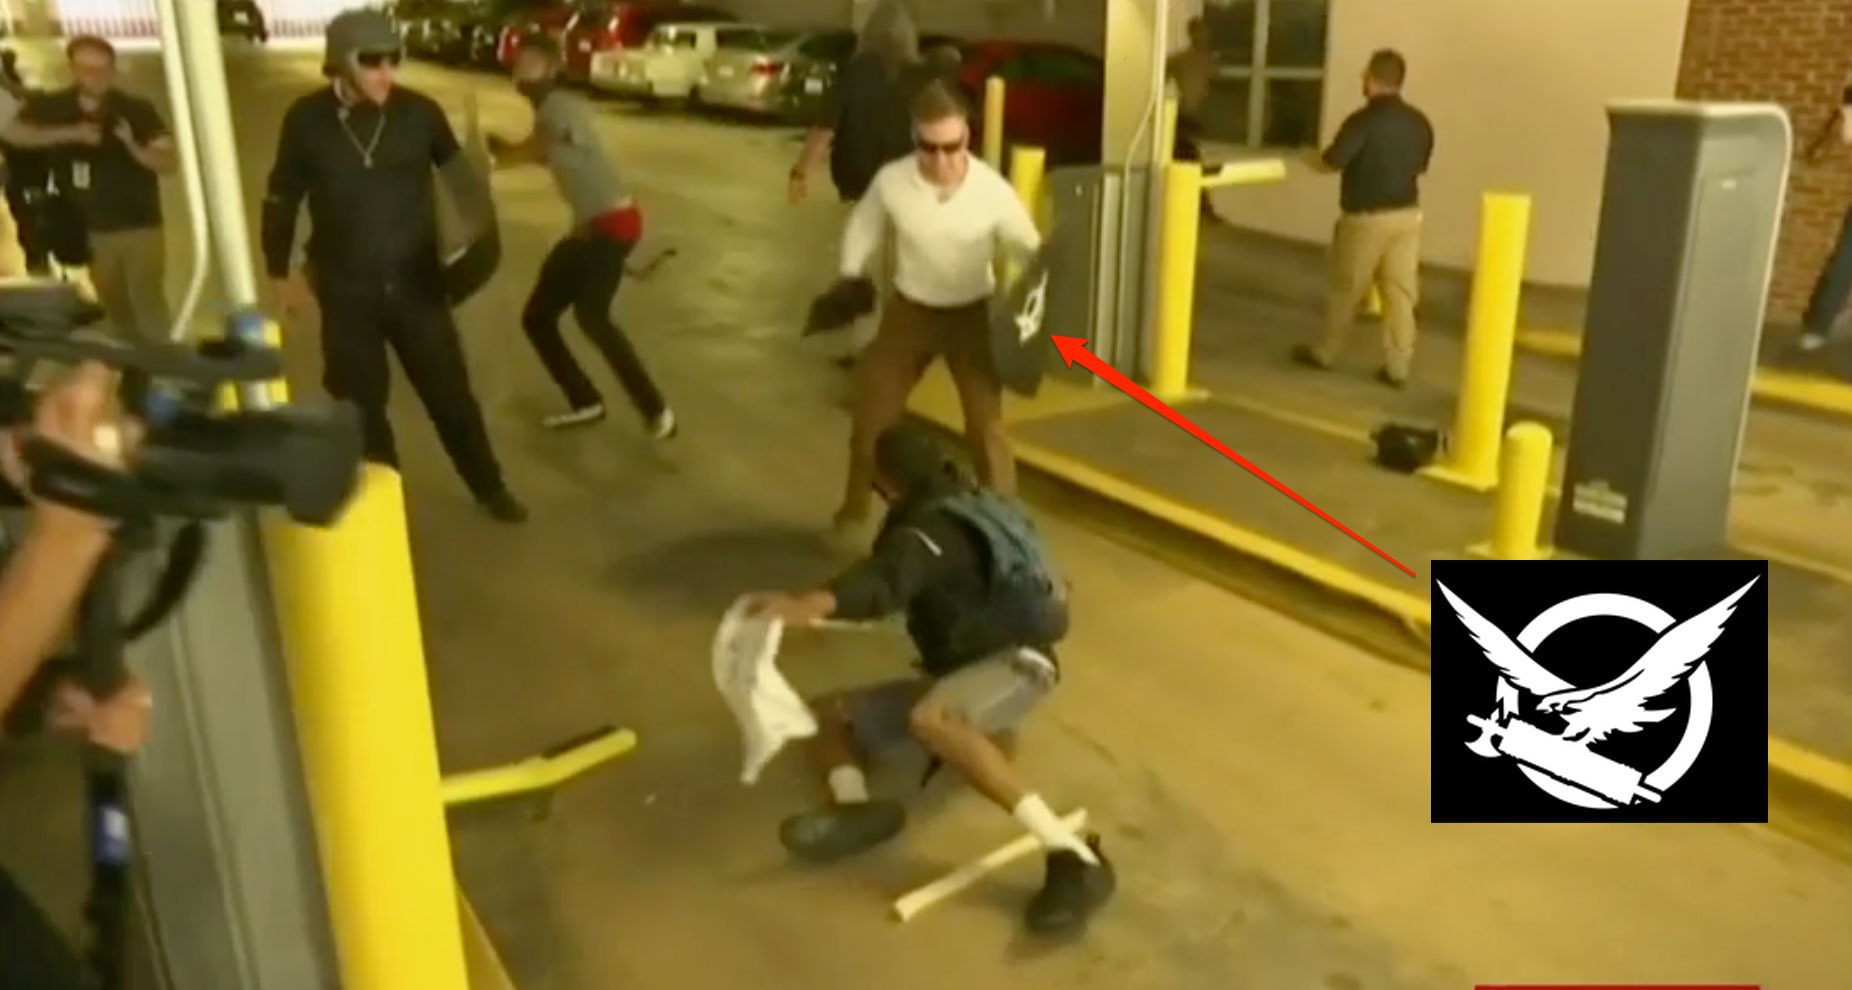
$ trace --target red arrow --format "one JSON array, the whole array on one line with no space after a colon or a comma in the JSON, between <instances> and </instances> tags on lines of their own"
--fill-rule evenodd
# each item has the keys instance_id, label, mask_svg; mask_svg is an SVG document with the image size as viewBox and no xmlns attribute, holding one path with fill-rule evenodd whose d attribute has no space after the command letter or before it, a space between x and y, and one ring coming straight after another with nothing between
<instances>
[{"instance_id":1,"label":"red arrow","mask_svg":"<svg viewBox=\"0 0 1852 990\"><path fill-rule=\"evenodd\" d=\"M1077 337L1050 335L1066 364L1071 368L1077 361L1084 367L1244 469L1412 577L1417 577L1416 572L1382 550L1227 446L1179 412L1127 378L1086 348L1086 339Z\"/></svg>"}]
</instances>

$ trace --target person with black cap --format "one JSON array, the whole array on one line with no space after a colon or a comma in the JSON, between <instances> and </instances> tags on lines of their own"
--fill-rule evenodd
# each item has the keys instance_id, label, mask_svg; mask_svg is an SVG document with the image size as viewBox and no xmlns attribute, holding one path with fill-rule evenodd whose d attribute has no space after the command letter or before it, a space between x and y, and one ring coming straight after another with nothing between
<instances>
[{"instance_id":1,"label":"person with black cap","mask_svg":"<svg viewBox=\"0 0 1852 990\"><path fill-rule=\"evenodd\" d=\"M812 701L820 727L814 743L831 799L827 805L785 820L780 839L793 855L809 861L831 861L870 849L900 834L906 814L899 802L870 798L862 761L910 743L926 750L932 771L947 764L1034 835L1048 854L1045 883L1026 908L1026 926L1034 933L1052 935L1076 932L1113 896L1117 879L1096 835L1079 836L1016 774L1001 742L1051 693L1060 678L1055 648L1068 629L1067 589L1021 503L975 486L950 460L935 437L913 423L885 429L876 444L877 489L890 508L870 555L818 589L798 594L762 594L753 599L754 612L798 628L827 619L865 622L903 611L922 675L833 694Z\"/></svg>"},{"instance_id":2,"label":"person with black cap","mask_svg":"<svg viewBox=\"0 0 1852 990\"><path fill-rule=\"evenodd\" d=\"M387 410L390 375L386 352L389 344L436 427L441 443L479 503L498 521L520 522L527 509L508 491L474 393L451 305L474 286L459 289L448 276L463 264L440 256L434 177L440 172L458 200L483 199L484 177L475 175L441 107L429 97L394 82L402 44L394 22L377 10L355 9L338 14L327 26L324 71L331 85L294 101L285 115L262 213L262 244L266 267L285 317L301 314L311 290L320 307L325 387L331 396L353 402L361 410L367 460L396 467L399 459ZM307 247L306 282L291 273L298 210L306 199L312 228ZM481 231L493 235L492 219Z\"/></svg>"},{"instance_id":3,"label":"person with black cap","mask_svg":"<svg viewBox=\"0 0 1852 990\"><path fill-rule=\"evenodd\" d=\"M498 167L545 163L572 212L572 230L548 252L521 317L528 339L567 401L567 409L543 419L544 426L557 429L598 422L606 416L604 400L562 339L559 322L570 308L581 330L600 351L653 438L663 441L676 435L676 418L627 337L611 318L611 309L630 255L642 235L642 214L620 179L609 151L594 129L592 111L585 98L557 85L562 62L557 45L543 34L522 39L514 65L514 85L534 107L534 129L524 141L512 142L493 136L488 140Z\"/></svg>"}]
</instances>

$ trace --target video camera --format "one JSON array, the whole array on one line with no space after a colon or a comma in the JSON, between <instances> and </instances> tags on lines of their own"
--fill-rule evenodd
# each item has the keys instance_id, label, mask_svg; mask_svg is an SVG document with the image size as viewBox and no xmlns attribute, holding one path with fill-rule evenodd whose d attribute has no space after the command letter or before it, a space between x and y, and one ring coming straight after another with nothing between
<instances>
[{"instance_id":1,"label":"video camera","mask_svg":"<svg viewBox=\"0 0 1852 990\"><path fill-rule=\"evenodd\" d=\"M358 484L362 437L356 411L346 404L226 411L218 407L225 387L261 383L282 376L280 354L263 339L261 318L233 322L230 335L198 345L128 343L83 329L99 320L103 313L67 283L33 281L0 288L0 359L10 359L14 367L0 374L0 429L30 422L35 400L27 381L41 362L67 365L93 359L123 372L123 408L143 424L145 432L129 474L108 471L44 441L29 441L22 450L37 495L129 522L159 519L207 520L244 506L280 506L294 521L323 526L335 520ZM23 505L19 493L0 491L0 497Z\"/></svg>"}]
</instances>

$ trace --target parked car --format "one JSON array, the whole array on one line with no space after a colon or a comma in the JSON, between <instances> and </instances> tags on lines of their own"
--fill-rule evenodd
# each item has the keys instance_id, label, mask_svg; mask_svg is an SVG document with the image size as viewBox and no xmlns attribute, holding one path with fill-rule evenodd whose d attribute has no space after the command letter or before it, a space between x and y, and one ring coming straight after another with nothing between
<instances>
[{"instance_id":1,"label":"parked car","mask_svg":"<svg viewBox=\"0 0 1852 990\"><path fill-rule=\"evenodd\" d=\"M521 39L533 34L543 35L557 42L561 41L566 26L578 12L578 6L565 2L552 2L512 18L502 28L498 37L496 61L501 68L512 70Z\"/></svg>"},{"instance_id":2,"label":"parked car","mask_svg":"<svg viewBox=\"0 0 1852 990\"><path fill-rule=\"evenodd\" d=\"M688 99L707 62L719 48L721 35L742 32L760 32L768 29L759 26L710 22L662 24L653 31L642 46L596 53L592 63L591 84L602 91L650 102Z\"/></svg>"},{"instance_id":3,"label":"parked car","mask_svg":"<svg viewBox=\"0 0 1852 990\"><path fill-rule=\"evenodd\" d=\"M780 79L778 115L784 119L804 123L813 122L834 86L841 68L854 53L857 41L856 32L845 30L815 32L800 44L798 57L791 59ZM960 39L945 35L921 35L919 43L922 52L948 45L957 48L963 44Z\"/></svg>"},{"instance_id":4,"label":"parked car","mask_svg":"<svg viewBox=\"0 0 1852 990\"><path fill-rule=\"evenodd\" d=\"M478 38L482 32L495 32L498 19L493 4L487 0L451 0L437 9L418 18L409 28L405 38L408 54L451 65L469 65L479 43Z\"/></svg>"},{"instance_id":5,"label":"parked car","mask_svg":"<svg viewBox=\"0 0 1852 990\"><path fill-rule=\"evenodd\" d=\"M698 75L691 101L705 107L764 116L777 112L781 106L780 80L793 59L802 58L801 47L811 36L796 31L781 29L740 28L717 31L717 49Z\"/></svg>"},{"instance_id":6,"label":"parked car","mask_svg":"<svg viewBox=\"0 0 1852 990\"><path fill-rule=\"evenodd\" d=\"M1003 121L1006 143L1043 147L1051 164L1093 164L1101 161L1105 70L1101 59L1082 50L1057 43L1006 41L981 41L960 46L959 82L975 113L973 142L981 141L983 95L987 78L1000 76L1006 85Z\"/></svg>"},{"instance_id":7,"label":"parked car","mask_svg":"<svg viewBox=\"0 0 1852 990\"><path fill-rule=\"evenodd\" d=\"M630 0L595 0L576 14L565 27L561 40L565 61L562 72L568 82L589 84L592 60L600 53L615 52L643 45L657 26L668 23L726 22L736 20L733 14L718 8L682 2L634 2Z\"/></svg>"}]
</instances>

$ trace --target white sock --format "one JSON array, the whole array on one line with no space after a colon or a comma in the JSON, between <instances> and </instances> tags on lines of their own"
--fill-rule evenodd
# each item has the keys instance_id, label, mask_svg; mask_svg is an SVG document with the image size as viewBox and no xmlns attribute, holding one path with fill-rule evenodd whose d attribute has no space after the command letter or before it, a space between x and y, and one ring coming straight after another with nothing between
<instances>
[{"instance_id":1,"label":"white sock","mask_svg":"<svg viewBox=\"0 0 1852 990\"><path fill-rule=\"evenodd\" d=\"M844 765L832 769L827 776L827 782L834 801L839 804L853 804L866 803L869 799L865 775L860 768L850 765Z\"/></svg>"},{"instance_id":2,"label":"white sock","mask_svg":"<svg viewBox=\"0 0 1852 990\"><path fill-rule=\"evenodd\" d=\"M1073 831L1069 829L1039 795L1031 794L1021 800L1013 810L1013 815L1040 843L1047 851L1066 850L1074 852L1088 865L1099 865L1099 860L1091 848Z\"/></svg>"}]
</instances>

